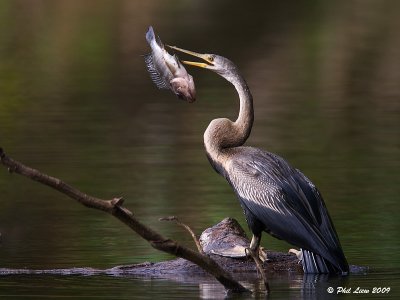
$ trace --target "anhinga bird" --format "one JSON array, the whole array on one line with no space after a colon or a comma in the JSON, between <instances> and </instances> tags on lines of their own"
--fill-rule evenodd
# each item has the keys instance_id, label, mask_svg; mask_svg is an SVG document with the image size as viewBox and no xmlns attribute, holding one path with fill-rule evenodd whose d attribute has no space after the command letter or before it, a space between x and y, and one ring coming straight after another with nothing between
<instances>
[{"instance_id":1,"label":"anhinga bird","mask_svg":"<svg viewBox=\"0 0 400 300\"><path fill-rule=\"evenodd\" d=\"M234 190L244 211L245 217L253 236L250 245L250 250L258 254L262 231L266 232L277 238L284 240L300 248L301 252L303 269L305 273L335 273L348 274L349 267L340 244L338 236L321 195L313 183L302 173L297 169L293 168L287 161L275 154L252 147L242 146L250 135L254 118L254 113L252 96L245 80L239 73L238 68L229 60L216 54L201 54L171 46L171 48L202 59L205 62L197 62L183 61L186 64L212 70L230 82L237 90L240 101L240 109L238 118L234 122L226 118L213 119L204 133L204 143L208 159L215 170L227 180Z\"/></svg>"}]
</instances>

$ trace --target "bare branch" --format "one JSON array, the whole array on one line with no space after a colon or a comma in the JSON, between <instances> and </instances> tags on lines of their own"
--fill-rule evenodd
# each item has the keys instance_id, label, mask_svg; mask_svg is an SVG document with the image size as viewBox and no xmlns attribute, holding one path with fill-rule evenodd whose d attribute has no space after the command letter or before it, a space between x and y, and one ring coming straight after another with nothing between
<instances>
[{"instance_id":1,"label":"bare branch","mask_svg":"<svg viewBox=\"0 0 400 300\"><path fill-rule=\"evenodd\" d=\"M76 200L86 207L97 209L111 214L128 226L143 238L149 242L151 246L158 250L186 259L196 264L215 277L228 291L235 292L250 292L236 281L211 258L201 253L196 252L190 249L180 245L177 242L164 237L160 234L138 221L134 216L132 212L122 206L123 202L123 198L116 198L109 200L104 200L85 194L57 178L44 174L37 170L29 167L7 156L4 152L0 147L0 162L10 171L24 176L53 188L65 194L71 198Z\"/></svg>"}]
</instances>

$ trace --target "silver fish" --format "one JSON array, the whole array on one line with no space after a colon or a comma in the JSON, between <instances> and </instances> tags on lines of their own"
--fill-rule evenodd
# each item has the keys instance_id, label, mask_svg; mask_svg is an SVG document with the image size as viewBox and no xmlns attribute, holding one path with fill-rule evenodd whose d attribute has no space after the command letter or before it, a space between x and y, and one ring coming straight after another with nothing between
<instances>
[{"instance_id":1,"label":"silver fish","mask_svg":"<svg viewBox=\"0 0 400 300\"><path fill-rule=\"evenodd\" d=\"M146 65L151 78L158 88L163 89L170 89L181 99L191 102L195 102L196 92L193 77L189 74L181 63L176 55L171 55L166 51L164 46L159 37L155 36L153 28L150 26L146 34L146 39L152 50L152 52L144 56Z\"/></svg>"}]
</instances>

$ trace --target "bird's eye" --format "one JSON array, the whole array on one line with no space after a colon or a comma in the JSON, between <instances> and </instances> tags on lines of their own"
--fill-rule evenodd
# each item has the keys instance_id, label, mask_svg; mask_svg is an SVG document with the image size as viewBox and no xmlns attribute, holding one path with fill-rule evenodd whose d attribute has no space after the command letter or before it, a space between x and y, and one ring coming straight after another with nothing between
<instances>
[{"instance_id":1,"label":"bird's eye","mask_svg":"<svg viewBox=\"0 0 400 300\"><path fill-rule=\"evenodd\" d=\"M214 56L210 55L208 58L209 61L212 62L214 61Z\"/></svg>"}]
</instances>

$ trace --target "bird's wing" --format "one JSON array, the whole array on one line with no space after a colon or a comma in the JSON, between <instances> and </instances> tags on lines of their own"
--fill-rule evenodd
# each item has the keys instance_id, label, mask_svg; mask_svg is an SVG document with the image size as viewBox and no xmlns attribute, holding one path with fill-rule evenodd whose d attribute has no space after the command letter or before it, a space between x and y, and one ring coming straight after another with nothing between
<instances>
[{"instance_id":1,"label":"bird's wing","mask_svg":"<svg viewBox=\"0 0 400 300\"><path fill-rule=\"evenodd\" d=\"M275 236L299 247L318 253L334 253L338 252L337 256L342 256L342 250L335 230L327 210L320 194L314 185L299 171L293 168L283 159L273 154L261 151L251 155L247 154L232 160L229 166L229 181L235 190L243 205L260 221L266 226L266 230ZM338 257L333 257L332 260Z\"/></svg>"}]
</instances>

